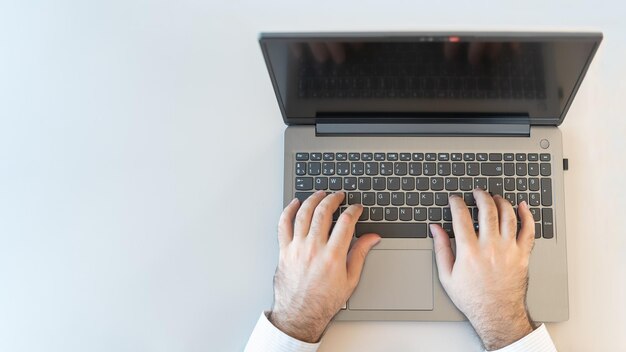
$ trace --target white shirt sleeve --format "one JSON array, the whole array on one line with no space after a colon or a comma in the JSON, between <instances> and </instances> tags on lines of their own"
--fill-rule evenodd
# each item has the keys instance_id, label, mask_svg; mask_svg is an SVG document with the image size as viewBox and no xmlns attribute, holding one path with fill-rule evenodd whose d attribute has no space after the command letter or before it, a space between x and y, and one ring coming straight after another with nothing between
<instances>
[{"instance_id":1,"label":"white shirt sleeve","mask_svg":"<svg viewBox=\"0 0 626 352\"><path fill-rule=\"evenodd\" d=\"M244 352L316 352L320 344L321 343L309 343L301 341L287 335L274 326L268 319L266 315L267 311L261 314L261 315L249 339Z\"/></svg>"},{"instance_id":2,"label":"white shirt sleeve","mask_svg":"<svg viewBox=\"0 0 626 352\"><path fill-rule=\"evenodd\" d=\"M557 350L544 324L526 336L510 345L492 352L556 352Z\"/></svg>"}]
</instances>

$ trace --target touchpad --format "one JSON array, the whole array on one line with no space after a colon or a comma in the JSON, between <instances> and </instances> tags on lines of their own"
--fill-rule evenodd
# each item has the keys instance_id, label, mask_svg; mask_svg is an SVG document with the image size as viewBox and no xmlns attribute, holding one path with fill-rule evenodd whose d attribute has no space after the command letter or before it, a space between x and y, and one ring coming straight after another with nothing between
<instances>
[{"instance_id":1,"label":"touchpad","mask_svg":"<svg viewBox=\"0 0 626 352\"><path fill-rule=\"evenodd\" d=\"M348 302L348 309L353 310L433 310L432 250L371 250L367 256L361 279L356 290Z\"/></svg>"}]
</instances>

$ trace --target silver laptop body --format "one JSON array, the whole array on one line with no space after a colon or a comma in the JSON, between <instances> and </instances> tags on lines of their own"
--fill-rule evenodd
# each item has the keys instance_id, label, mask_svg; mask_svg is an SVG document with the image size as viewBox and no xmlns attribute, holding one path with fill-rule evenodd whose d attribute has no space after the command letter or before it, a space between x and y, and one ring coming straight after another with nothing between
<instances>
[{"instance_id":1,"label":"silver laptop body","mask_svg":"<svg viewBox=\"0 0 626 352\"><path fill-rule=\"evenodd\" d=\"M546 323L568 320L568 291L563 179L565 160L563 156L561 133L557 126L562 122L602 37L600 33L263 33L260 42L285 123L284 206L295 197L303 199L316 190L345 191L348 195L346 203L364 203L364 215L357 225L355 237L374 230L384 236L381 242L368 256L359 286L335 320L391 320L452 321L466 319L449 299L438 280L428 223L451 225L450 213L446 210L447 194L460 193L472 210L471 188L481 187L502 195L514 205L525 199L534 211L537 236L531 257L527 303L532 319Z\"/></svg>"}]
</instances>

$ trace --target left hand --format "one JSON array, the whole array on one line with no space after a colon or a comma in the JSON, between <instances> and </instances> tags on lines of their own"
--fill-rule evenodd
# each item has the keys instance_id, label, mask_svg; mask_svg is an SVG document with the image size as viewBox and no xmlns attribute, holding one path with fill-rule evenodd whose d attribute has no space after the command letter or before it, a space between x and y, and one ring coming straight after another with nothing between
<instances>
[{"instance_id":1,"label":"left hand","mask_svg":"<svg viewBox=\"0 0 626 352\"><path fill-rule=\"evenodd\" d=\"M290 336L305 342L317 342L333 317L347 301L358 284L366 255L380 240L380 236L373 234L363 235L350 247L356 223L363 210L362 205L350 205L340 216L329 238L333 214L345 197L345 193L339 192L328 195L320 190L305 200L302 206L296 198L284 209L279 222L278 235L280 250L279 262L274 279L274 306L268 317L271 323Z\"/></svg>"}]
</instances>

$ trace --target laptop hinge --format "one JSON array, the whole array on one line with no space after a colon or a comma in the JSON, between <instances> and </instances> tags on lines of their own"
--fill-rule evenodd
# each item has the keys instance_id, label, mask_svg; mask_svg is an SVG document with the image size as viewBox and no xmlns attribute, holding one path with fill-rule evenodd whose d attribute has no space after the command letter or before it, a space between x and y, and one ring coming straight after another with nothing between
<instances>
[{"instance_id":1,"label":"laptop hinge","mask_svg":"<svg viewBox=\"0 0 626 352\"><path fill-rule=\"evenodd\" d=\"M515 136L526 137L530 136L530 124L526 123L470 123L466 124L462 123L358 123L338 123L322 122L318 121L316 124L316 135L321 136L343 136L352 135L385 136L391 135L400 136Z\"/></svg>"}]
</instances>

